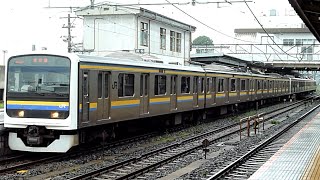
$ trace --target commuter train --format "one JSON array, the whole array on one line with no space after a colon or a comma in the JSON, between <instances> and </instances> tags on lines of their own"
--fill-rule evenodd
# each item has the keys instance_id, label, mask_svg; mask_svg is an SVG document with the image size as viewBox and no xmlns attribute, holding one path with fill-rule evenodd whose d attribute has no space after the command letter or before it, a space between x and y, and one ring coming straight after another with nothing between
<instances>
[{"instance_id":1,"label":"commuter train","mask_svg":"<svg viewBox=\"0 0 320 180\"><path fill-rule=\"evenodd\" d=\"M71 148L87 141L96 136L100 137L111 136L112 130L117 124L134 120L143 119L165 115L171 124L179 124L193 116L204 117L209 112L217 109L223 113L230 106L272 98L292 96L299 93L307 93L315 91L316 85L314 80L231 71L216 70L199 66L182 66L130 60L108 57L100 57L72 54L59 54L39 53L13 56L8 59L6 68L4 125L9 133L9 147L13 150L37 152L66 152Z\"/></svg>"}]
</instances>

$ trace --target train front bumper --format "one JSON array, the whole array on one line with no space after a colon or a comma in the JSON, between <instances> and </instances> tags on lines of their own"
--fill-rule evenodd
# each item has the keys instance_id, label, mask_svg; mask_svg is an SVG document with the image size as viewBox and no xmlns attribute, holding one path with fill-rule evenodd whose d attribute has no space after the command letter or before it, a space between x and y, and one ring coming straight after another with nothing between
<instances>
[{"instance_id":1,"label":"train front bumper","mask_svg":"<svg viewBox=\"0 0 320 180\"><path fill-rule=\"evenodd\" d=\"M49 146L45 147L32 147L26 146L22 140L16 135L18 134L14 132L10 132L8 142L9 140L9 146L11 150L25 151L32 152L49 152L64 153L74 146L80 145L79 144L79 139L77 134L75 135L60 135L59 139L55 139Z\"/></svg>"}]
</instances>

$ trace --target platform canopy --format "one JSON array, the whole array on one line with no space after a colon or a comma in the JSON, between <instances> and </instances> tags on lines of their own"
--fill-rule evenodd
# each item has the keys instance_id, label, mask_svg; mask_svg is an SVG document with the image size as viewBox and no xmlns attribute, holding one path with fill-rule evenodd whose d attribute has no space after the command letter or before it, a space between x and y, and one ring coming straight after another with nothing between
<instances>
[{"instance_id":1,"label":"platform canopy","mask_svg":"<svg viewBox=\"0 0 320 180\"><path fill-rule=\"evenodd\" d=\"M320 43L320 0L289 0L290 3L300 17L306 25Z\"/></svg>"}]
</instances>

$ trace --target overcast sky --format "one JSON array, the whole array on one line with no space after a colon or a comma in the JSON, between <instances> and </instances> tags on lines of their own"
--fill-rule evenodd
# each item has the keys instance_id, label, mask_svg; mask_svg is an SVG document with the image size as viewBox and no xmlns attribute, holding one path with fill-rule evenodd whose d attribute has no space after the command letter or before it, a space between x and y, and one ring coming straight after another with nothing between
<instances>
[{"instance_id":1,"label":"overcast sky","mask_svg":"<svg viewBox=\"0 0 320 180\"><path fill-rule=\"evenodd\" d=\"M2 55L2 50L8 50L8 55L22 51L30 51L33 43L39 49L46 47L50 50L67 51L67 44L62 40L67 34L67 29L62 28L63 24L67 24L67 19L61 19L61 17L66 17L68 13L69 9L47 9L48 6L54 7L85 6L90 4L90 0L1 0L0 3L0 55ZM219 7L215 4L211 4L181 5L178 7L187 12L187 13L213 28L234 37L234 28L259 27L253 17L244 3L235 3L231 5L227 4L220 4ZM214 43L221 43L232 42L232 39L218 33L200 24L170 5L163 5L159 6L144 6L142 7L159 13L197 27L196 31L193 35L194 38L200 35L206 35L213 39ZM254 0L248 4L259 18L262 11L268 11L272 8L277 9L290 9L291 7L287 0ZM74 20L75 27L71 33L76 36L74 42L81 42L82 38L82 20L78 19ZM110 0L111 2L124 3L165 3L165 0ZM191 2L191 0L168 0L171 2ZM217 0L197 0L197 2L208 2ZM95 0L96 4L103 1Z\"/></svg>"}]
</instances>

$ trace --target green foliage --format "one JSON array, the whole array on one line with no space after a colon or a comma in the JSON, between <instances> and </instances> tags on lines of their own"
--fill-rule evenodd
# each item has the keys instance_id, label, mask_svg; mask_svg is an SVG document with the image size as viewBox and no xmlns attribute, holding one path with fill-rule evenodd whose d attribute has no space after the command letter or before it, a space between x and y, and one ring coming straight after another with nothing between
<instances>
[{"instance_id":1,"label":"green foliage","mask_svg":"<svg viewBox=\"0 0 320 180\"><path fill-rule=\"evenodd\" d=\"M193 44L196 45L213 45L213 40L206 36L201 36L197 37L197 38L193 40Z\"/></svg>"},{"instance_id":2,"label":"green foliage","mask_svg":"<svg viewBox=\"0 0 320 180\"><path fill-rule=\"evenodd\" d=\"M4 104L2 103L0 103L0 108L3 108L4 106Z\"/></svg>"},{"instance_id":3,"label":"green foliage","mask_svg":"<svg viewBox=\"0 0 320 180\"><path fill-rule=\"evenodd\" d=\"M272 120L271 123L272 124L279 124L280 122L276 120Z\"/></svg>"}]
</instances>

